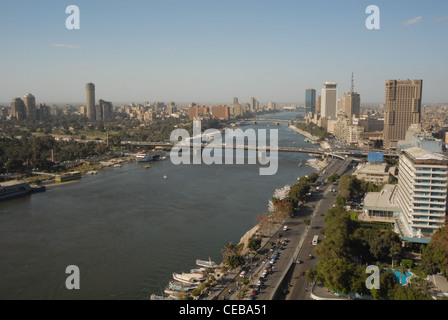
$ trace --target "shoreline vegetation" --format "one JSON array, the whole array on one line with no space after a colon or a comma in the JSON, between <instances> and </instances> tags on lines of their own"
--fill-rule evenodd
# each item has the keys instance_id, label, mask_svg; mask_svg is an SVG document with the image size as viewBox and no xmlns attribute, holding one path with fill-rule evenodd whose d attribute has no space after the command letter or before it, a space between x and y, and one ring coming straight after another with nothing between
<instances>
[{"instance_id":1,"label":"shoreline vegetation","mask_svg":"<svg viewBox=\"0 0 448 320\"><path fill-rule=\"evenodd\" d=\"M317 136L315 136L308 132L298 128L296 126L292 125L290 125L289 128L304 136L312 141L318 142L320 145L322 149L330 149L330 145L324 140Z\"/></svg>"},{"instance_id":2,"label":"shoreline vegetation","mask_svg":"<svg viewBox=\"0 0 448 320\"><path fill-rule=\"evenodd\" d=\"M129 163L135 161L134 156L123 156L103 161L99 161L95 163L84 163L74 167L67 171L60 174L65 174L77 171L81 172L81 176L96 174L100 171L109 168L113 168L120 167L124 164ZM34 184L42 186L49 187L59 186L79 181L79 179L75 180L60 182L55 182L55 174L47 174L49 175L41 174L43 175L34 176L25 178L24 180L31 184Z\"/></svg>"}]
</instances>

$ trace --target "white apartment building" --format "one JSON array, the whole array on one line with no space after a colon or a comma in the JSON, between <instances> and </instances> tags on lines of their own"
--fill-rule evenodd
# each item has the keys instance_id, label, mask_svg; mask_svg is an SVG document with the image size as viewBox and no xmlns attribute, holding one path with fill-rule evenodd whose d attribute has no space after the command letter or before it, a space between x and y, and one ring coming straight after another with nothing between
<instances>
[{"instance_id":1,"label":"white apartment building","mask_svg":"<svg viewBox=\"0 0 448 320\"><path fill-rule=\"evenodd\" d=\"M413 147L404 150L400 158L400 167L398 177L398 185L396 189L396 201L401 211L399 218L395 220L395 229L399 233L403 240L417 242L429 242L433 234L437 229L445 224L447 197L447 189L448 177L447 173L448 165L448 158L439 153L433 153L417 147Z\"/></svg>"}]
</instances>

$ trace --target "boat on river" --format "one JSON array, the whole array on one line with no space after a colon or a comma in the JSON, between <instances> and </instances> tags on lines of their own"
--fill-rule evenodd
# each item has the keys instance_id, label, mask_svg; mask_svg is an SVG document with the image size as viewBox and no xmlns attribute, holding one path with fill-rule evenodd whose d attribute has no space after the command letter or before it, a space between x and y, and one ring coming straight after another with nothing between
<instances>
[{"instance_id":1,"label":"boat on river","mask_svg":"<svg viewBox=\"0 0 448 320\"><path fill-rule=\"evenodd\" d=\"M202 281L206 279L204 275L203 274L193 273L180 273L182 274L177 273L173 273L173 278L174 280L189 284L197 284Z\"/></svg>"},{"instance_id":2,"label":"boat on river","mask_svg":"<svg viewBox=\"0 0 448 320\"><path fill-rule=\"evenodd\" d=\"M218 267L218 264L210 260L201 260L197 259L196 261L196 265L203 267L214 268Z\"/></svg>"},{"instance_id":3,"label":"boat on river","mask_svg":"<svg viewBox=\"0 0 448 320\"><path fill-rule=\"evenodd\" d=\"M137 162L142 162L157 161L166 159L166 153L162 152L152 152L148 153L139 153L135 155L135 158Z\"/></svg>"}]
</instances>

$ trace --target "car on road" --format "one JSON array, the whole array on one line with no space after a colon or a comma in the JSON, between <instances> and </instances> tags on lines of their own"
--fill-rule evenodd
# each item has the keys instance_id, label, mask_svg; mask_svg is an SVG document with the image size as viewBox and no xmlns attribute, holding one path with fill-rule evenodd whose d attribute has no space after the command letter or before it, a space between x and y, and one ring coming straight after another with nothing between
<instances>
[{"instance_id":1,"label":"car on road","mask_svg":"<svg viewBox=\"0 0 448 320\"><path fill-rule=\"evenodd\" d=\"M300 259L297 259L296 262L298 264L300 264L304 262Z\"/></svg>"},{"instance_id":2,"label":"car on road","mask_svg":"<svg viewBox=\"0 0 448 320\"><path fill-rule=\"evenodd\" d=\"M288 226L286 224L283 228L283 231L287 231L288 230Z\"/></svg>"}]
</instances>

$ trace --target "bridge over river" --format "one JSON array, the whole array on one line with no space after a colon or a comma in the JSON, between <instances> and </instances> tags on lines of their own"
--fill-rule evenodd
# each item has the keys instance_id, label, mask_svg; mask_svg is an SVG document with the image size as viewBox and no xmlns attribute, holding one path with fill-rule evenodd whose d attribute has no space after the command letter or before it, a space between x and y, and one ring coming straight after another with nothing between
<instances>
[{"instance_id":1,"label":"bridge over river","mask_svg":"<svg viewBox=\"0 0 448 320\"><path fill-rule=\"evenodd\" d=\"M286 147L279 146L277 150L280 152L293 152L306 153L310 154L337 158L344 159L348 157L359 158L367 157L367 156L370 151L357 151L353 150L343 151L335 151L318 149L308 148ZM175 145L179 147L188 147L193 148L192 144L184 145L179 143L167 142L157 142L135 141L123 141L120 143L124 145L146 147L153 149L171 150ZM220 146L223 148L243 149L247 150L270 151L270 146L262 147L254 147L243 145L237 145L227 146L225 143ZM398 157L398 154L394 152L385 152L383 156L393 158ZM201 144L202 149L208 145L206 142L205 144Z\"/></svg>"}]
</instances>

